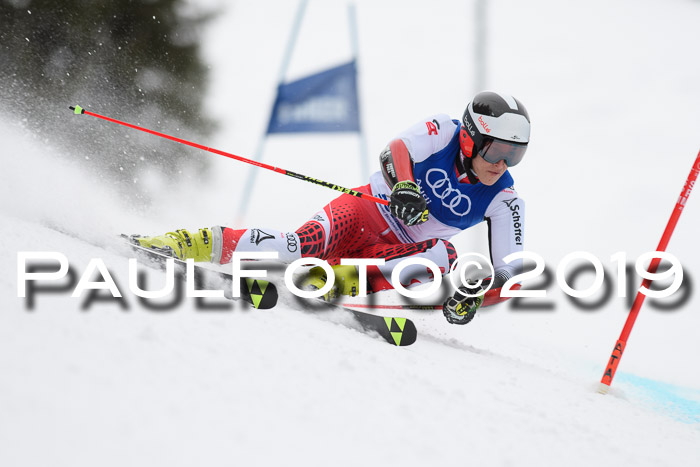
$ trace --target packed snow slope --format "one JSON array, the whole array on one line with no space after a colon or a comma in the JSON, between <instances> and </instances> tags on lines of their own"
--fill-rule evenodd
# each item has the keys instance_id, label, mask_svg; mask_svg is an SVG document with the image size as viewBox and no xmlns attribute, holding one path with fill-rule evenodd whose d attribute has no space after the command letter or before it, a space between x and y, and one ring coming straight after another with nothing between
<instances>
[{"instance_id":1,"label":"packed snow slope","mask_svg":"<svg viewBox=\"0 0 700 467\"><path fill-rule=\"evenodd\" d=\"M697 279L700 275L697 235L700 218L700 192L692 194L668 249L682 261L690 298L670 312L644 305L609 395L594 392L630 307L614 293L591 311L576 307L553 281L531 310L515 309L512 302L481 311L469 326L449 326L439 311L404 314L415 321L420 335L414 345L399 349L342 324L343 318L304 314L286 294L277 308L262 313L239 306L211 311L186 298L158 310L143 306L129 289L127 254L115 240L118 233L160 233L174 228L225 225L294 229L336 194L271 172L260 172L246 219L236 213L248 167L193 150L192 157L214 157L211 178L192 173L175 188L154 172L133 182L147 185L154 202L147 207L126 204L89 160L75 160L55 149L43 135L27 133L8 109L1 109L2 168L0 182L0 466L237 465L617 465L659 466L694 465L700 457L700 318ZM689 0L593 2L574 6L559 2L489 1L487 87L512 93L527 105L534 127L526 160L511 171L527 204L526 249L542 256L552 271L567 253L586 250L601 259L615 293L617 282L612 255L623 250L630 261L655 248L698 149L700 62L694 59L699 41L700 4ZM362 113L371 164L393 134L433 113L446 112L458 118L472 93L472 2L359 1L357 6ZM265 126L295 2L275 2L270 7L239 1L228 6L207 31L205 53L214 73L207 106L222 125L208 146L250 156ZM358 159L361 149L353 136L302 136L270 138L263 161L349 187L366 184ZM92 258L101 258L124 296L121 301L71 298L72 288L38 292L33 305L18 296L17 252L48 251L64 253L79 280ZM294 78L349 58L344 2L311 2L288 76ZM453 239L460 252L486 252L485 228L480 227ZM65 135L84 130L84 120L66 110ZM147 270L148 285L163 285L163 273ZM119 156L117 138L113 148L95 148Z\"/></svg>"},{"instance_id":2,"label":"packed snow slope","mask_svg":"<svg viewBox=\"0 0 700 467\"><path fill-rule=\"evenodd\" d=\"M688 465L697 459L700 442L700 390L669 385L656 380L620 373L612 394L603 397L594 391L602 359L582 358L576 337L567 345L549 338L556 328L539 320L516 320L499 312L486 313L465 329L447 325L439 312L412 316L419 329L419 340L410 347L398 348L329 319L306 314L286 302L269 311L255 311L238 306L223 310L203 309L187 298L158 312L142 307L128 288L127 260L116 244L102 247L33 222L3 215L1 234L21 251L36 249L65 252L79 277L92 257L102 259L125 297L120 301L87 301L62 292L36 295L33 309L16 295L14 269L8 267L0 278L4 306L0 319L1 412L2 465L276 465L462 465L469 462L485 465ZM162 273L151 270L147 281L154 289L163 283Z\"/></svg>"}]
</instances>

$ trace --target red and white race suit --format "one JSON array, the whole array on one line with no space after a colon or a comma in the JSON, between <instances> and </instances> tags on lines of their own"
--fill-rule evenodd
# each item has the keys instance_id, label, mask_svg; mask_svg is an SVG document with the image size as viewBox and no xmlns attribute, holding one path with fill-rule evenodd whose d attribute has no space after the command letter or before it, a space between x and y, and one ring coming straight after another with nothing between
<instances>
[{"instance_id":1,"label":"red and white race suit","mask_svg":"<svg viewBox=\"0 0 700 467\"><path fill-rule=\"evenodd\" d=\"M214 227L213 261L224 264L230 261L233 252L276 251L283 262L290 262L303 257L316 257L338 265L341 258L385 258L385 265L368 267L369 289L374 292L391 288L391 272L396 264L406 257L415 256L432 261L445 273L458 256L449 239L463 230L484 221L488 223L490 253L495 272L492 289L487 294L484 304L498 303L500 288L506 280L519 272L521 262L505 263L502 259L512 253L523 250L524 226L524 203L514 190L512 176L506 171L494 185L486 186L476 180L473 173L468 177L460 157L459 140L459 122L441 113L419 122L397 136L382 153L381 170L370 176L370 183L355 190L388 200L394 182L409 179L418 184L427 203L430 218L425 223L408 227L392 216L386 206L346 194L340 195L292 233L271 229L233 229L225 227ZM400 279L404 286L432 281L432 274L423 266L415 265L404 270Z\"/></svg>"}]
</instances>

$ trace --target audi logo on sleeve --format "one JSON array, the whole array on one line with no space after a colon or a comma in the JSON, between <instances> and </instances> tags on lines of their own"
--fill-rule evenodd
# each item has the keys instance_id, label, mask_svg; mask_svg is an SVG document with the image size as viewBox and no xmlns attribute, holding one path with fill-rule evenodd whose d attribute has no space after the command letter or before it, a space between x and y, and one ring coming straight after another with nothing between
<instances>
[{"instance_id":1,"label":"audi logo on sleeve","mask_svg":"<svg viewBox=\"0 0 700 467\"><path fill-rule=\"evenodd\" d=\"M471 198L453 187L447 173L443 170L439 168L432 168L427 171L425 175L425 183L435 197L440 200L441 204L456 216L463 216L469 213L471 209Z\"/></svg>"}]
</instances>

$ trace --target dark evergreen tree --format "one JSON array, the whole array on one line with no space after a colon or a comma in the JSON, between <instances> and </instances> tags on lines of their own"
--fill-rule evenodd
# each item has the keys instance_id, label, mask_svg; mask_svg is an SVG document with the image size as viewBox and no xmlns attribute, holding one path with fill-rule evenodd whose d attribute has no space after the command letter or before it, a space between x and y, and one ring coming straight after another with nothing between
<instances>
[{"instance_id":1,"label":"dark evergreen tree","mask_svg":"<svg viewBox=\"0 0 700 467\"><path fill-rule=\"evenodd\" d=\"M97 175L108 181L133 188L141 170L155 165L157 169L175 176L182 171L182 164L193 164L200 169L204 167L208 156L174 143L91 119L69 115L68 105L78 104L90 110L187 138L204 138L211 128L211 123L202 117L200 104L205 90L206 69L198 54L198 30L207 19L201 14L192 13L182 0L0 0L0 106L6 115L26 119L26 125L49 141L71 147L71 153L89 162Z\"/></svg>"}]
</instances>

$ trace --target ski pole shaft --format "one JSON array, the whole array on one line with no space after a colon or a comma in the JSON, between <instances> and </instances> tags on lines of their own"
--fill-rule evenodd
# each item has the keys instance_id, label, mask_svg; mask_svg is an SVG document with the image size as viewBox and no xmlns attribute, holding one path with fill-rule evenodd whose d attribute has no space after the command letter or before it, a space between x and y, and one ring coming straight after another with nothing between
<instances>
[{"instance_id":1,"label":"ski pole shaft","mask_svg":"<svg viewBox=\"0 0 700 467\"><path fill-rule=\"evenodd\" d=\"M98 118L109 122L114 123L157 136L179 143L246 163L269 170L301 180L325 187L380 204L388 205L389 201L331 183L287 170L223 151L173 136L162 133L112 118L88 111L78 105L69 107L74 113L79 115L83 114Z\"/></svg>"},{"instance_id":2,"label":"ski pole shaft","mask_svg":"<svg viewBox=\"0 0 700 467\"><path fill-rule=\"evenodd\" d=\"M607 393L615 374L634 324L643 303L646 297L642 290L649 287L652 281L646 277L643 281L634 301L631 309L620 336L616 343L603 376L600 382L598 391L603 394ZM664 231L656 250L661 252L665 251L670 239L700 171L700 150L694 162L694 163ZM660 258L653 258L647 271L652 274L655 273L660 263Z\"/></svg>"},{"instance_id":3,"label":"ski pole shaft","mask_svg":"<svg viewBox=\"0 0 700 467\"><path fill-rule=\"evenodd\" d=\"M342 307L353 309L387 310L411 310L424 311L443 310L443 304L426 305L392 304L373 304L351 303L342 303Z\"/></svg>"}]
</instances>

